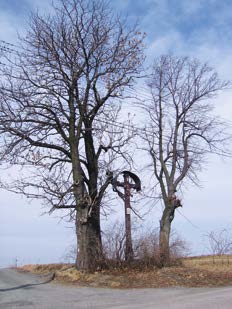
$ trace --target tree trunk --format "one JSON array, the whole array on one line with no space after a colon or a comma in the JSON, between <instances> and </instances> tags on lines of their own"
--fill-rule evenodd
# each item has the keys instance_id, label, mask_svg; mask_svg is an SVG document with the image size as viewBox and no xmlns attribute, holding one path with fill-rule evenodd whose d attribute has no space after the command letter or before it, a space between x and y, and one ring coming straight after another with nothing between
<instances>
[{"instance_id":1,"label":"tree trunk","mask_svg":"<svg viewBox=\"0 0 232 309\"><path fill-rule=\"evenodd\" d=\"M173 203L168 203L165 207L162 217L160 221L160 229L159 242L159 246L160 266L162 267L170 265L170 241L171 223L174 217L174 213L175 209L172 204Z\"/></svg>"},{"instance_id":2,"label":"tree trunk","mask_svg":"<svg viewBox=\"0 0 232 309\"><path fill-rule=\"evenodd\" d=\"M88 219L86 216L86 209L79 208L76 213L76 225L77 245L78 251L77 249L76 266L78 270L90 272L99 269L102 265L103 260L101 236L100 225L100 216L99 209L96 211L91 213L91 215Z\"/></svg>"}]
</instances>

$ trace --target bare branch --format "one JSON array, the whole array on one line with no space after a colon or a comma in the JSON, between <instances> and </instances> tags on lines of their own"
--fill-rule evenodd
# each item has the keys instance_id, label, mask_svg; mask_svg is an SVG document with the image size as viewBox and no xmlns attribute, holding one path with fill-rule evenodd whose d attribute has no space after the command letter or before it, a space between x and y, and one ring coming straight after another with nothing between
<instances>
[{"instance_id":1,"label":"bare branch","mask_svg":"<svg viewBox=\"0 0 232 309\"><path fill-rule=\"evenodd\" d=\"M229 88L230 83L226 81L221 81L215 71L206 64L201 64L199 61L185 57L178 57L166 55L161 57L155 61L152 72L147 84L151 95L151 100L142 102L142 107L148 119L147 124L148 128L142 136L143 141L147 146L146 151L150 155L153 169L156 180L158 182L164 203L164 208L162 217L160 223L160 242L161 260L167 264L170 256L169 243L171 223L174 218L176 208L182 205L177 193L181 186L188 178L195 184L199 185L198 172L204 165L207 153L220 153L219 149L225 148L225 142L229 140L230 136L226 133L227 126L213 115L213 103L212 99L222 90Z\"/></svg>"}]
</instances>

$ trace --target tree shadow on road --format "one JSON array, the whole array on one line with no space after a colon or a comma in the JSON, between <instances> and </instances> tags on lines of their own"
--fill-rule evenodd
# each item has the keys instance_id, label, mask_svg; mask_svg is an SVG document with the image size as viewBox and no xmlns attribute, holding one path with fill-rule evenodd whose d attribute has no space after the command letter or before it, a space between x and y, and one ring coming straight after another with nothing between
<instances>
[{"instance_id":1,"label":"tree shadow on road","mask_svg":"<svg viewBox=\"0 0 232 309\"><path fill-rule=\"evenodd\" d=\"M22 289L29 289L35 287L33 286L37 286L47 284L54 280L55 276L55 273L53 273L49 279L47 281L38 283L30 283L14 287L7 288L3 289L0 289L0 292L4 292L17 290Z\"/></svg>"}]
</instances>

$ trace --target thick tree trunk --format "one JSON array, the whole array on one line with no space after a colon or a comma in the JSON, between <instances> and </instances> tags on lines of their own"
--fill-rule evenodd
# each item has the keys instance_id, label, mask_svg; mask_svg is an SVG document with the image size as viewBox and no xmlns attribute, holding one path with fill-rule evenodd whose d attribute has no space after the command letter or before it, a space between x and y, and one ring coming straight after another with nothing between
<instances>
[{"instance_id":1,"label":"thick tree trunk","mask_svg":"<svg viewBox=\"0 0 232 309\"><path fill-rule=\"evenodd\" d=\"M78 250L77 251L76 266L78 270L90 272L99 269L102 265L103 260L102 249L101 235L100 226L100 217L99 210L92 212L90 217L86 220L86 210L79 208L76 214L76 224L77 246Z\"/></svg>"}]
</instances>

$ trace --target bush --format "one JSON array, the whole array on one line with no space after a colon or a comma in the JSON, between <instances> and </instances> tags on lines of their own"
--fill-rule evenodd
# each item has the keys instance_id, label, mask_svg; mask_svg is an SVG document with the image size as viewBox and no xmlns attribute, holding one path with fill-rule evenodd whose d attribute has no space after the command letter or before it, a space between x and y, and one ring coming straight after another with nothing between
<instances>
[{"instance_id":1,"label":"bush","mask_svg":"<svg viewBox=\"0 0 232 309\"><path fill-rule=\"evenodd\" d=\"M157 228L152 230L148 229L143 229L138 227L134 227L134 236L133 243L134 259L129 266L138 268L145 267L160 267L159 240L159 231ZM102 234L103 255L102 268L119 268L128 267L128 262L125 261L125 231L124 224L118 220L109 225ZM171 258L170 265L175 265L180 262L180 258L188 255L189 251L187 243L174 231L171 236L170 248ZM63 259L65 262L74 263L76 258L77 251L76 246L72 245L67 251Z\"/></svg>"},{"instance_id":2,"label":"bush","mask_svg":"<svg viewBox=\"0 0 232 309\"><path fill-rule=\"evenodd\" d=\"M139 228L133 230L135 230L139 231L133 240L134 261L130 263L130 266L143 267L148 267L152 266L160 267L159 254L159 229L147 230L142 230ZM106 267L111 267L128 266L128 263L125 262L125 239L124 224L118 221L117 220L114 224L107 228L103 235L103 249ZM171 265L175 264L180 262L180 258L189 254L189 249L187 243L174 231L171 236L170 248L171 258Z\"/></svg>"},{"instance_id":3,"label":"bush","mask_svg":"<svg viewBox=\"0 0 232 309\"><path fill-rule=\"evenodd\" d=\"M104 257L106 264L119 265L123 263L125 258L125 235L124 226L122 222L116 221L113 225L109 226L105 231L102 236L103 250Z\"/></svg>"}]
</instances>

